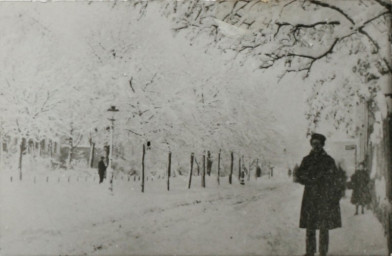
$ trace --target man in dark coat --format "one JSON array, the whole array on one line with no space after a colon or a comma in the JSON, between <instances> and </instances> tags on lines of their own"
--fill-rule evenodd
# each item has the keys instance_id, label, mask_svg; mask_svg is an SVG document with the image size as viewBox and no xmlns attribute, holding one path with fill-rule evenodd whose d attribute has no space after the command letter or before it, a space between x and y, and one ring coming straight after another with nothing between
<instances>
[{"instance_id":1,"label":"man in dark coat","mask_svg":"<svg viewBox=\"0 0 392 256\"><path fill-rule=\"evenodd\" d=\"M101 158L101 159L98 165L98 172L99 176L100 180L99 178L99 183L102 183L105 176L106 168L106 166L104 160L106 158L102 157Z\"/></svg>"},{"instance_id":2,"label":"man in dark coat","mask_svg":"<svg viewBox=\"0 0 392 256\"><path fill-rule=\"evenodd\" d=\"M325 256L328 252L329 234L329 230L341 227L341 215L339 202L344 192L345 186L345 173L337 169L334 159L327 154L323 148L326 139L324 135L314 133L311 137L310 141L312 149L309 155L304 157L300 166L295 173L295 180L301 184L305 185L302 203L300 221L300 228L306 228L306 256L313 256L316 251L316 230L320 230L319 237L319 251L321 256Z\"/></svg>"}]
</instances>

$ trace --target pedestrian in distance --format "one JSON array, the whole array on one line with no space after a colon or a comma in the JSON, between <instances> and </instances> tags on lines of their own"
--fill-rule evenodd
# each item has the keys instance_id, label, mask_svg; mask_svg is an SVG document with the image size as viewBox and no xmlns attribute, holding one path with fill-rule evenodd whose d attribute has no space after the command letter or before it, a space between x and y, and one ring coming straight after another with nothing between
<instances>
[{"instance_id":1,"label":"pedestrian in distance","mask_svg":"<svg viewBox=\"0 0 392 256\"><path fill-rule=\"evenodd\" d=\"M344 194L346 179L345 173L336 167L334 159L326 153L323 148L325 144L326 138L323 134L314 133L311 137L310 142L312 149L309 155L304 157L299 168L294 171L295 181L305 186L303 196L301 210L299 227L306 229L306 256L312 256L317 252L316 239L316 230L319 230L319 250L320 256L326 256L328 251L329 243L329 230L338 228L342 226L341 219L340 205L339 202Z\"/></svg>"},{"instance_id":2,"label":"pedestrian in distance","mask_svg":"<svg viewBox=\"0 0 392 256\"><path fill-rule=\"evenodd\" d=\"M369 204L371 199L370 194L369 186L370 180L369 174L366 168L365 169L365 165L363 162L358 165L358 167L355 172L351 177L350 183L349 181L348 184L348 188L354 189L353 190L351 198L351 203L355 205L355 215L358 215L358 210L360 205L362 209L361 213L364 214L364 207Z\"/></svg>"},{"instance_id":3,"label":"pedestrian in distance","mask_svg":"<svg viewBox=\"0 0 392 256\"><path fill-rule=\"evenodd\" d=\"M99 183L102 183L106 175L105 176L107 166L106 165L104 161L105 157L101 157L101 160L99 161L98 168L99 179Z\"/></svg>"},{"instance_id":4,"label":"pedestrian in distance","mask_svg":"<svg viewBox=\"0 0 392 256\"><path fill-rule=\"evenodd\" d=\"M245 171L242 170L241 172L240 179L240 183L241 185L245 185Z\"/></svg>"},{"instance_id":5,"label":"pedestrian in distance","mask_svg":"<svg viewBox=\"0 0 392 256\"><path fill-rule=\"evenodd\" d=\"M257 164L256 173L256 177L261 177L262 173L261 167L258 165Z\"/></svg>"},{"instance_id":6,"label":"pedestrian in distance","mask_svg":"<svg viewBox=\"0 0 392 256\"><path fill-rule=\"evenodd\" d=\"M211 175L213 160L211 154L211 153L209 150L207 153L207 175L211 176L209 175Z\"/></svg>"}]
</instances>

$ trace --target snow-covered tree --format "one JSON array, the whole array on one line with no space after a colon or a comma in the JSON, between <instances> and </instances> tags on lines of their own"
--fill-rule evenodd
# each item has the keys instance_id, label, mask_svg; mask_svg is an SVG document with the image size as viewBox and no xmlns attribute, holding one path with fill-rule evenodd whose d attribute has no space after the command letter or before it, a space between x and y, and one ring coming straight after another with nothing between
<instances>
[{"instance_id":1,"label":"snow-covered tree","mask_svg":"<svg viewBox=\"0 0 392 256\"><path fill-rule=\"evenodd\" d=\"M191 42L204 40L203 34L209 36L206 46L214 45L225 52L232 52L246 66L251 58L259 61L259 68L268 72L275 69L281 70L278 76L279 80L289 75L293 76L297 73L312 83L316 94L309 97L309 110L306 116L309 121L309 132L316 126L322 116L330 118L337 127L341 127L351 132L357 129L351 125L352 108L360 98L370 102L380 92L379 83L389 78L392 72L392 65L389 58L391 41L390 32L391 2L382 0L368 1L336 1L330 2L315 0L273 1L257 1L253 0L235 1L194 1L166 3L162 8L162 12L173 21L173 30L177 33L185 34ZM329 87L343 83L345 88L338 93ZM329 104L329 98L345 103L337 104ZM319 70L323 70L323 74L319 75ZM357 81L351 81L354 76ZM342 70L343 65L346 69Z\"/></svg>"}]
</instances>

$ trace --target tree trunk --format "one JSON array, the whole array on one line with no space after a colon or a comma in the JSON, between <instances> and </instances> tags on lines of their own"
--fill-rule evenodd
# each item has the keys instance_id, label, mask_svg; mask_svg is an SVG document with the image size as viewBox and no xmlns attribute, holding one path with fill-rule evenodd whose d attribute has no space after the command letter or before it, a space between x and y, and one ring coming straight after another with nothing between
<instances>
[{"instance_id":1,"label":"tree trunk","mask_svg":"<svg viewBox=\"0 0 392 256\"><path fill-rule=\"evenodd\" d=\"M190 173L189 178L188 189L192 188L191 187L191 184L193 172L193 167L194 157L194 153L191 153L190 164L191 164L190 167Z\"/></svg>"},{"instance_id":2,"label":"tree trunk","mask_svg":"<svg viewBox=\"0 0 392 256\"><path fill-rule=\"evenodd\" d=\"M111 146L108 145L104 146L105 154L106 165L109 166L109 159L110 147Z\"/></svg>"},{"instance_id":3,"label":"tree trunk","mask_svg":"<svg viewBox=\"0 0 392 256\"><path fill-rule=\"evenodd\" d=\"M200 176L200 167L198 163L196 156L194 159L195 159L195 162L197 166L197 176Z\"/></svg>"},{"instance_id":4,"label":"tree trunk","mask_svg":"<svg viewBox=\"0 0 392 256\"><path fill-rule=\"evenodd\" d=\"M20 143L19 156L19 162L18 166L19 172L19 179L22 180L22 164L24 149L25 151L26 139L24 138L22 138Z\"/></svg>"},{"instance_id":5,"label":"tree trunk","mask_svg":"<svg viewBox=\"0 0 392 256\"><path fill-rule=\"evenodd\" d=\"M249 165L248 173L247 180L250 181L250 177L251 167L251 162L249 162L249 163L248 167Z\"/></svg>"},{"instance_id":6,"label":"tree trunk","mask_svg":"<svg viewBox=\"0 0 392 256\"><path fill-rule=\"evenodd\" d=\"M218 164L217 179L218 185L220 185L220 164L221 150L219 150L218 157Z\"/></svg>"},{"instance_id":7,"label":"tree trunk","mask_svg":"<svg viewBox=\"0 0 392 256\"><path fill-rule=\"evenodd\" d=\"M386 187L387 196L390 206L392 203L392 160L391 162L392 156L392 113L389 113L388 117L389 117L386 122L386 134L385 136L387 140L386 140L389 145L387 145L386 150L386 157L388 166L386 178L387 182ZM387 228L386 226L387 234L387 239L389 255L392 255L392 210L389 208L387 219Z\"/></svg>"},{"instance_id":8,"label":"tree trunk","mask_svg":"<svg viewBox=\"0 0 392 256\"><path fill-rule=\"evenodd\" d=\"M38 156L41 157L42 155L42 143L40 140L38 143Z\"/></svg>"},{"instance_id":9,"label":"tree trunk","mask_svg":"<svg viewBox=\"0 0 392 256\"><path fill-rule=\"evenodd\" d=\"M73 159L73 152L74 148L72 146L69 148L68 163L68 168L71 168L71 164Z\"/></svg>"},{"instance_id":10,"label":"tree trunk","mask_svg":"<svg viewBox=\"0 0 392 256\"><path fill-rule=\"evenodd\" d=\"M3 139L1 135L0 136L0 169L2 168L3 158L4 151L3 150Z\"/></svg>"},{"instance_id":11,"label":"tree trunk","mask_svg":"<svg viewBox=\"0 0 392 256\"><path fill-rule=\"evenodd\" d=\"M244 156L242 156L242 164L240 168L241 168L240 171L240 184L243 185L245 184L245 174L246 168L245 163Z\"/></svg>"},{"instance_id":12,"label":"tree trunk","mask_svg":"<svg viewBox=\"0 0 392 256\"><path fill-rule=\"evenodd\" d=\"M95 151L95 142L92 142L90 145L90 152L89 163L89 167L92 168L93 168L94 161Z\"/></svg>"},{"instance_id":13,"label":"tree trunk","mask_svg":"<svg viewBox=\"0 0 392 256\"><path fill-rule=\"evenodd\" d=\"M69 139L69 150L68 154L69 152L68 157L68 168L71 168L71 164L73 159L73 149L74 151L73 140L71 136Z\"/></svg>"},{"instance_id":14,"label":"tree trunk","mask_svg":"<svg viewBox=\"0 0 392 256\"><path fill-rule=\"evenodd\" d=\"M145 173L145 163L144 165L145 157L145 144L143 144L142 162L142 181L141 185L142 193L144 193L144 189Z\"/></svg>"},{"instance_id":15,"label":"tree trunk","mask_svg":"<svg viewBox=\"0 0 392 256\"><path fill-rule=\"evenodd\" d=\"M231 158L230 171L229 180L229 184L232 184L233 166L234 167L233 165L234 163L234 156L232 151L231 153Z\"/></svg>"},{"instance_id":16,"label":"tree trunk","mask_svg":"<svg viewBox=\"0 0 392 256\"><path fill-rule=\"evenodd\" d=\"M168 163L167 178L167 189L169 192L170 188L170 184L171 168L171 152L169 152L168 159Z\"/></svg>"},{"instance_id":17,"label":"tree trunk","mask_svg":"<svg viewBox=\"0 0 392 256\"><path fill-rule=\"evenodd\" d=\"M206 186L205 176L206 172L206 157L204 153L203 155L203 164L202 179L202 187L205 188Z\"/></svg>"},{"instance_id":18,"label":"tree trunk","mask_svg":"<svg viewBox=\"0 0 392 256\"><path fill-rule=\"evenodd\" d=\"M241 157L239 157L239 164L238 168L239 166L238 171L238 180L242 179L241 178Z\"/></svg>"},{"instance_id":19,"label":"tree trunk","mask_svg":"<svg viewBox=\"0 0 392 256\"><path fill-rule=\"evenodd\" d=\"M392 253L392 214L391 210L388 214L388 221L387 226L388 224L387 231L388 235L387 233L388 247L389 255L391 255Z\"/></svg>"},{"instance_id":20,"label":"tree trunk","mask_svg":"<svg viewBox=\"0 0 392 256\"><path fill-rule=\"evenodd\" d=\"M209 176L211 175L212 163L211 154L209 150L207 153L207 175Z\"/></svg>"},{"instance_id":21,"label":"tree trunk","mask_svg":"<svg viewBox=\"0 0 392 256\"><path fill-rule=\"evenodd\" d=\"M53 155L53 143L51 139L49 142L49 143L48 147L50 159L52 159Z\"/></svg>"}]
</instances>

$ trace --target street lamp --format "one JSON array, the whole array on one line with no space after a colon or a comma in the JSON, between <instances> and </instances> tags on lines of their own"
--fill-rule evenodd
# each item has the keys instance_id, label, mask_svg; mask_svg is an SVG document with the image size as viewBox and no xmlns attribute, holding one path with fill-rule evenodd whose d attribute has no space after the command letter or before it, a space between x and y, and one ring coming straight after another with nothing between
<instances>
[{"instance_id":1,"label":"street lamp","mask_svg":"<svg viewBox=\"0 0 392 256\"><path fill-rule=\"evenodd\" d=\"M113 147L113 139L114 127L114 123L115 119L114 118L114 114L120 110L115 107L117 106L112 105L107 111L111 113L112 113L112 117L108 119L111 121L111 125L110 130L111 136L110 143L109 160L108 169L110 173L110 190L113 191L113 174L112 165Z\"/></svg>"}]
</instances>

